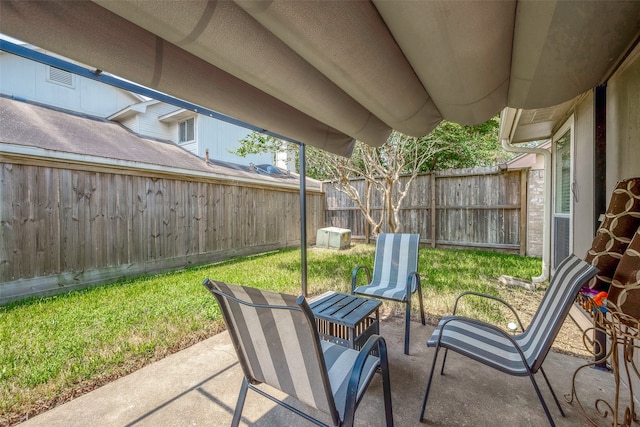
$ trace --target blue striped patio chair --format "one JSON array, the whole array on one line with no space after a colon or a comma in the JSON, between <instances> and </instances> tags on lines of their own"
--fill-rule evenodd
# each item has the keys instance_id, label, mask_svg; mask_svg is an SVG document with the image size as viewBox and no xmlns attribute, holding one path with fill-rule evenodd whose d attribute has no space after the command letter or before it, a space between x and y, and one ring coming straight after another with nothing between
<instances>
[{"instance_id":1,"label":"blue striped patio chair","mask_svg":"<svg viewBox=\"0 0 640 427\"><path fill-rule=\"evenodd\" d=\"M574 255L570 255L558 267L528 328L524 329L516 314L522 333L514 335L493 325L470 318L452 315L443 317L426 344L436 348L419 420L423 420L439 349L445 348L441 370L443 374L448 349L508 374L518 376L529 376L551 426L555 424L534 377L535 373L540 370L563 417L564 413L544 371L542 365L582 285L588 282L599 270ZM487 296L504 304L515 313L512 307L502 300L491 296ZM479 296L485 296L481 294L473 294Z\"/></svg>"},{"instance_id":2,"label":"blue striped patio chair","mask_svg":"<svg viewBox=\"0 0 640 427\"><path fill-rule=\"evenodd\" d=\"M304 297L277 293L205 279L203 284L215 297L220 307L244 375L231 426L239 425L248 388L299 415L317 425L325 425L323 422L276 398L263 390L260 384L267 384L311 407L330 415L332 426L353 426L355 411L366 389L378 368L382 375L386 425L393 426L389 373L385 339L376 335L371 336L360 351L320 340L312 312ZM371 354L372 350L377 350L378 357Z\"/></svg>"},{"instance_id":3,"label":"blue striped patio chair","mask_svg":"<svg viewBox=\"0 0 640 427\"><path fill-rule=\"evenodd\" d=\"M425 317L422 296L420 277L418 273L418 253L420 234L381 234L377 236L373 275L373 279L367 266L357 266L352 272L352 294L357 294L402 302L406 304L405 326L405 340L404 353L409 355L411 304L411 296L417 289L422 324L425 325ZM357 276L360 271L365 271L368 285L356 286Z\"/></svg>"}]
</instances>

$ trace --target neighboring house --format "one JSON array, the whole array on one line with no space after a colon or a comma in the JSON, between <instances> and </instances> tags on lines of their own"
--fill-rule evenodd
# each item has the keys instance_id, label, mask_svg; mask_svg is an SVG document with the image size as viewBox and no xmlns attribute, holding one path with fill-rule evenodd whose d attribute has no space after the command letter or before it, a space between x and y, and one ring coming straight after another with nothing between
<instances>
[{"instance_id":1,"label":"neighboring house","mask_svg":"<svg viewBox=\"0 0 640 427\"><path fill-rule=\"evenodd\" d=\"M299 175L287 174L276 169L271 173L264 168L258 168L212 159L208 162L193 155L176 144L142 137L129 131L119 123L109 120L31 102L0 96L0 154L36 160L40 158L58 161L129 168L162 173L170 171L189 176L215 178L258 185L267 185L295 190L299 190ZM307 177L307 187L319 192L320 182Z\"/></svg>"},{"instance_id":2,"label":"neighboring house","mask_svg":"<svg viewBox=\"0 0 640 427\"><path fill-rule=\"evenodd\" d=\"M250 155L245 158L233 154L228 151L239 148L239 141L251 132L247 129L159 101L146 99L140 95L77 75L60 69L23 58L0 50L0 93L9 97L39 103L88 115L119 122L137 135L175 143L192 153L203 158L208 154L210 159L219 161L243 164L274 164L273 154Z\"/></svg>"},{"instance_id":3,"label":"neighboring house","mask_svg":"<svg viewBox=\"0 0 640 427\"><path fill-rule=\"evenodd\" d=\"M274 163L273 154L250 155L245 158L233 154L228 151L236 149L240 146L239 141L251 133L251 131L241 127L156 100L147 100L128 106L110 115L107 119L119 122L132 131L141 135L174 142L195 155L204 158L208 154L210 159L221 161L245 164L253 163L255 164Z\"/></svg>"},{"instance_id":4,"label":"neighboring house","mask_svg":"<svg viewBox=\"0 0 640 427\"><path fill-rule=\"evenodd\" d=\"M66 162L79 162L100 165L116 166L126 161L132 168L162 172L169 168L183 171L190 171L194 174L214 174L216 170L201 159L173 144L141 137L130 132L120 124L109 120L31 102L0 96L0 143L0 153L7 155L24 157L34 160L40 157Z\"/></svg>"},{"instance_id":5,"label":"neighboring house","mask_svg":"<svg viewBox=\"0 0 640 427\"><path fill-rule=\"evenodd\" d=\"M18 99L36 102L101 118L105 118L119 110L143 100L139 95L95 81L81 77L60 69L32 61L0 50L0 93ZM59 56L46 52L50 55L59 58Z\"/></svg>"}]
</instances>

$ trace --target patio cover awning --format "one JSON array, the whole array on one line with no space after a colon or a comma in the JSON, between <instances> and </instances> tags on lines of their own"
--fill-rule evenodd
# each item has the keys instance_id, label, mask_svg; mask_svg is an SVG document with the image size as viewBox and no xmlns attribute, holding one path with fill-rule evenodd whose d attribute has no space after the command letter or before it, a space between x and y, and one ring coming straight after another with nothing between
<instances>
[{"instance_id":1,"label":"patio cover awning","mask_svg":"<svg viewBox=\"0 0 640 427\"><path fill-rule=\"evenodd\" d=\"M214 110L278 134L343 155L350 155L355 138L375 147L383 144L392 128L412 136L427 135L443 118L463 125L484 122L506 106L534 110L560 104L605 81L635 43L640 35L640 1L309 1L240 1L232 2L133 0L103 1L4 1L0 2L0 32L140 84Z\"/></svg>"}]
</instances>

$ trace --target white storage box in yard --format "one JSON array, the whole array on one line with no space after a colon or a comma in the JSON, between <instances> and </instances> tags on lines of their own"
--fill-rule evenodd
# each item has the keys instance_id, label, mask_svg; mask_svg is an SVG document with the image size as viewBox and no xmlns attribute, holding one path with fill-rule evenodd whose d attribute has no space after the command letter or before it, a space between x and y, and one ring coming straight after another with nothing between
<instances>
[{"instance_id":1,"label":"white storage box in yard","mask_svg":"<svg viewBox=\"0 0 640 427\"><path fill-rule=\"evenodd\" d=\"M317 230L316 247L340 249L345 249L350 247L351 237L351 230L334 227L328 227Z\"/></svg>"}]
</instances>

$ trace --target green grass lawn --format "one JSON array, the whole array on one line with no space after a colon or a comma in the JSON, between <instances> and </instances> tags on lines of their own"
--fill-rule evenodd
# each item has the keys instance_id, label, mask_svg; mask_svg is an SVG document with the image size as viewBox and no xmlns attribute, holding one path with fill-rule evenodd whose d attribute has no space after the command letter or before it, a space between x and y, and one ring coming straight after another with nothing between
<instances>
[{"instance_id":1,"label":"green grass lawn","mask_svg":"<svg viewBox=\"0 0 640 427\"><path fill-rule=\"evenodd\" d=\"M0 307L0 426L32 415L85 392L223 330L224 326L215 300L201 284L204 277L294 294L300 294L300 250L286 250L163 274L138 278L49 298L33 299ZM504 290L497 286L497 278L503 274L524 278L539 275L541 263L539 259L481 251L436 250L421 247L419 265L426 311L432 319L451 312L455 296L467 289L504 296ZM328 290L350 292L351 271L357 265L373 265L374 245L355 245L350 250L340 251L313 249L308 250L308 290L310 295L316 295ZM487 319L503 321L502 312L473 301L470 306ZM510 300L526 299L532 292L523 290L508 290ZM385 301L385 308L402 313L402 307Z\"/></svg>"}]
</instances>

